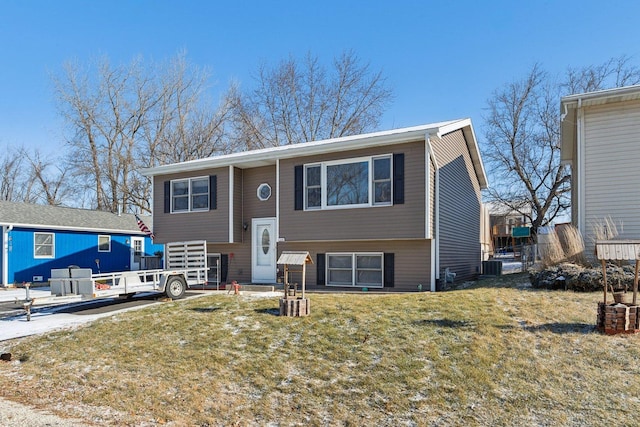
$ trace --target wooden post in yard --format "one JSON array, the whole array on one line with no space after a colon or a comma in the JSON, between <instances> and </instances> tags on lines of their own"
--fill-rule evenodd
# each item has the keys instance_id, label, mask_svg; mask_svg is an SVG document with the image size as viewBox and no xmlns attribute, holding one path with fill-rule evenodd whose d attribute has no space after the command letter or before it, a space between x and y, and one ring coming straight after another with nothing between
<instances>
[{"instance_id":1,"label":"wooden post in yard","mask_svg":"<svg viewBox=\"0 0 640 427\"><path fill-rule=\"evenodd\" d=\"M306 277L306 261L302 266L302 298L304 301L305 297ZM636 263L636 278L637 276L637 267L638 265L636 261ZM634 304L635 302L635 292L634 294Z\"/></svg>"},{"instance_id":2,"label":"wooden post in yard","mask_svg":"<svg viewBox=\"0 0 640 427\"><path fill-rule=\"evenodd\" d=\"M637 300L638 280L639 265L640 261L640 260L636 260L635 263L635 270L634 283L633 300L633 304L635 307Z\"/></svg>"},{"instance_id":3,"label":"wooden post in yard","mask_svg":"<svg viewBox=\"0 0 640 427\"><path fill-rule=\"evenodd\" d=\"M607 301L607 284L606 265L606 260L604 259L601 260L603 271L604 293L604 304L606 307Z\"/></svg>"}]
</instances>

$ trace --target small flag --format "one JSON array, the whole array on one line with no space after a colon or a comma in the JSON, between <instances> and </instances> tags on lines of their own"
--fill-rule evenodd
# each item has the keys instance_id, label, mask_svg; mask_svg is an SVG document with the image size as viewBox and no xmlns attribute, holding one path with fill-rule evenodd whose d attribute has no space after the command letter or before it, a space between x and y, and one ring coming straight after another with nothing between
<instances>
[{"instance_id":1,"label":"small flag","mask_svg":"<svg viewBox=\"0 0 640 427\"><path fill-rule=\"evenodd\" d=\"M153 233L145 224L140 218L137 214L135 214L135 218L136 218L139 229L153 240L155 237Z\"/></svg>"}]
</instances>

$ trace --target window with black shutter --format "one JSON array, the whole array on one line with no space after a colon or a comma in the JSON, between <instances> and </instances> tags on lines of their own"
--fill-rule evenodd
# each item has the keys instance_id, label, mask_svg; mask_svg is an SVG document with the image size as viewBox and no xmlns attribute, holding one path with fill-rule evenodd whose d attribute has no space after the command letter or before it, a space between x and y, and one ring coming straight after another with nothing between
<instances>
[{"instance_id":1,"label":"window with black shutter","mask_svg":"<svg viewBox=\"0 0 640 427\"><path fill-rule=\"evenodd\" d=\"M216 176L203 176L187 178L177 179L165 182L164 187L164 209L166 213L189 212L207 211L216 207L211 205L212 200L216 204L217 195L216 194L217 181Z\"/></svg>"},{"instance_id":2,"label":"window with black shutter","mask_svg":"<svg viewBox=\"0 0 640 427\"><path fill-rule=\"evenodd\" d=\"M400 204L404 203L404 153L398 153L333 160L294 166L294 210L321 210L383 206L391 206L395 203Z\"/></svg>"}]
</instances>

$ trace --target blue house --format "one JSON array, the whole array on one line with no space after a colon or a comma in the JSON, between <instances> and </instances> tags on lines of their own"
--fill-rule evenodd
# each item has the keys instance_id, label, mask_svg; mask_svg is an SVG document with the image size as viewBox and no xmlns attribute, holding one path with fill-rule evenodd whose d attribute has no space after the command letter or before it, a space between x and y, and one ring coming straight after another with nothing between
<instances>
[{"instance_id":1,"label":"blue house","mask_svg":"<svg viewBox=\"0 0 640 427\"><path fill-rule=\"evenodd\" d=\"M30 282L47 282L52 268L64 268L74 265L84 268L91 268L94 273L133 270L160 267L155 254L164 250L163 244L154 244L151 238L141 231L133 214L117 214L101 211L0 201L0 223L2 230L0 241L2 252L0 263L2 285L6 286L17 283ZM152 230L151 217L140 218Z\"/></svg>"}]
</instances>

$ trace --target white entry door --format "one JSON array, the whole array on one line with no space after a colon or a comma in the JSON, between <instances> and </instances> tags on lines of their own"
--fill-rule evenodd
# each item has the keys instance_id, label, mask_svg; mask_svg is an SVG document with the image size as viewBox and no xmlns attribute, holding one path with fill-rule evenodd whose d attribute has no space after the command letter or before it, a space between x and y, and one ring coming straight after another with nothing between
<instances>
[{"instance_id":1,"label":"white entry door","mask_svg":"<svg viewBox=\"0 0 640 427\"><path fill-rule=\"evenodd\" d=\"M133 272L133 270L140 270L141 266L141 257L144 253L144 238L136 237L131 237L131 253L130 268Z\"/></svg>"},{"instance_id":2,"label":"white entry door","mask_svg":"<svg viewBox=\"0 0 640 427\"><path fill-rule=\"evenodd\" d=\"M276 223L275 218L261 218L252 220L252 281L256 283L276 283L276 244L275 227Z\"/></svg>"}]
</instances>

